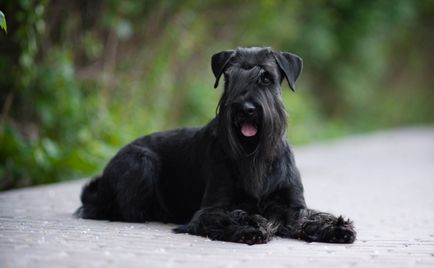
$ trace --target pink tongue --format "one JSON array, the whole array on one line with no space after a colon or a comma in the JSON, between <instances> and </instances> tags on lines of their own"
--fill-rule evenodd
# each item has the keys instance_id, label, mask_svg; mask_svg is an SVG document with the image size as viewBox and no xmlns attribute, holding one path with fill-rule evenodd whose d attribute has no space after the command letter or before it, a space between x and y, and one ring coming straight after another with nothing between
<instances>
[{"instance_id":1,"label":"pink tongue","mask_svg":"<svg viewBox=\"0 0 434 268\"><path fill-rule=\"evenodd\" d=\"M251 137L256 135L257 133L257 128L253 125L248 123L244 123L241 127L241 133L246 137Z\"/></svg>"}]
</instances>

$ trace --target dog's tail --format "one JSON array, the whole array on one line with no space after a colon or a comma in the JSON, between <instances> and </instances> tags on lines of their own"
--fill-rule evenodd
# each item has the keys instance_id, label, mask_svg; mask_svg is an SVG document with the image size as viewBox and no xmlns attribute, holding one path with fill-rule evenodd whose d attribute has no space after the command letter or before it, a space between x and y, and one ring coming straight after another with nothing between
<instances>
[{"instance_id":1,"label":"dog's tail","mask_svg":"<svg viewBox=\"0 0 434 268\"><path fill-rule=\"evenodd\" d=\"M84 186L80 197L82 203L85 204L96 204L98 199L98 186L100 181L100 177L99 176L94 178L91 181Z\"/></svg>"},{"instance_id":2,"label":"dog's tail","mask_svg":"<svg viewBox=\"0 0 434 268\"><path fill-rule=\"evenodd\" d=\"M107 219L108 217L105 207L108 204L102 204L102 199L100 195L99 188L101 177L97 176L84 186L80 198L83 205L75 211L74 216L79 218L90 219Z\"/></svg>"}]
</instances>

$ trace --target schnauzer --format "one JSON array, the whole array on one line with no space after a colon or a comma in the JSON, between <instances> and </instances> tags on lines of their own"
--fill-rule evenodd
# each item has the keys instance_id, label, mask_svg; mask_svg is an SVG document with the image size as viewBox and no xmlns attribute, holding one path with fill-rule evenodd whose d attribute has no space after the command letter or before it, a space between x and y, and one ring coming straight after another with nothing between
<instances>
[{"instance_id":1,"label":"schnauzer","mask_svg":"<svg viewBox=\"0 0 434 268\"><path fill-rule=\"evenodd\" d=\"M125 146L112 158L101 175L95 178L83 188L81 196L82 206L75 212L79 217L91 219L134 222L157 221L181 224L174 232L204 236L216 240L253 244L267 243L273 236L299 239L312 242L351 243L355 240L356 234L351 221L330 214L309 209L305 203L302 184L291 149L287 142L286 133L287 123L286 114L281 97L281 83L284 78L293 91L302 69L302 59L291 53L273 51L269 48L253 47L220 52L212 56L211 66L216 79L214 87L218 86L219 78L224 74L224 91L218 105L216 117L202 128L188 128L156 133L142 137Z\"/></svg>"}]
</instances>

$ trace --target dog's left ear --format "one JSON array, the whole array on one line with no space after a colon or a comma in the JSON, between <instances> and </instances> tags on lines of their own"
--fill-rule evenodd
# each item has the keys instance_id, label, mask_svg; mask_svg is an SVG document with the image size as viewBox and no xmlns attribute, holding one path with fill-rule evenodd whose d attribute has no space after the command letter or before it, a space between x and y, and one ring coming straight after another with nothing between
<instances>
[{"instance_id":1,"label":"dog's left ear","mask_svg":"<svg viewBox=\"0 0 434 268\"><path fill-rule=\"evenodd\" d=\"M273 54L279 67L283 73L292 91L295 91L295 83L301 72L303 67L303 60L298 56L294 54L286 52L274 52Z\"/></svg>"},{"instance_id":2,"label":"dog's left ear","mask_svg":"<svg viewBox=\"0 0 434 268\"><path fill-rule=\"evenodd\" d=\"M216 80L213 88L217 88L219 81L220 77L226 68L227 65L234 54L234 50L227 50L229 51L224 51L217 53L212 56L211 63L212 70L215 76Z\"/></svg>"}]
</instances>

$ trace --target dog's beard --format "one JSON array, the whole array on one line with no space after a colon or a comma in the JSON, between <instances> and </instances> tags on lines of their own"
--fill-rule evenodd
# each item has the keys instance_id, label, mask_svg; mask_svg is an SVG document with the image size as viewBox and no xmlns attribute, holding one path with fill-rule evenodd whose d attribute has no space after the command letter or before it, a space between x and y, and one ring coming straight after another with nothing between
<instances>
[{"instance_id":1,"label":"dog's beard","mask_svg":"<svg viewBox=\"0 0 434 268\"><path fill-rule=\"evenodd\" d=\"M240 116L230 105L223 107L220 106L218 118L219 125L218 126L219 136L222 141L225 150L232 160L236 162L241 184L245 191L254 196L258 196L263 190L266 177L275 158L279 156L283 145L283 141L286 129L286 113L280 100L264 94L263 97L256 100L259 105L259 112L257 117L247 119Z\"/></svg>"},{"instance_id":2,"label":"dog's beard","mask_svg":"<svg viewBox=\"0 0 434 268\"><path fill-rule=\"evenodd\" d=\"M247 119L240 116L240 114L232 109L232 107L225 107L225 109L220 111L219 116L219 135L222 141L225 145L225 150L233 160L241 161L241 160L245 161L252 158L257 153L261 139L262 132L260 129L260 125L257 118L251 118Z\"/></svg>"},{"instance_id":3,"label":"dog's beard","mask_svg":"<svg viewBox=\"0 0 434 268\"><path fill-rule=\"evenodd\" d=\"M286 113L281 99L270 92L263 92L257 96L255 101L258 105L258 114L254 117L244 117L231 103L227 104L223 99L220 100L218 108L218 126L219 136L226 145L225 151L230 154L233 159L244 159L259 158L265 161L270 161L279 155L283 142L286 130Z\"/></svg>"}]
</instances>

